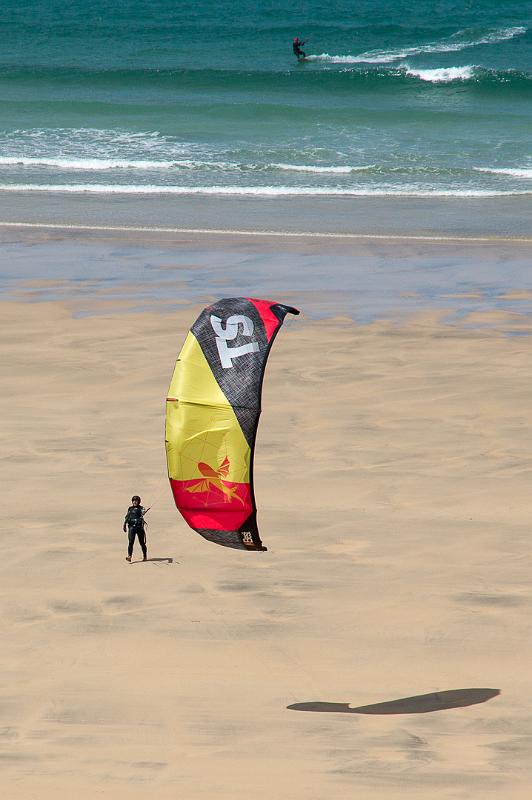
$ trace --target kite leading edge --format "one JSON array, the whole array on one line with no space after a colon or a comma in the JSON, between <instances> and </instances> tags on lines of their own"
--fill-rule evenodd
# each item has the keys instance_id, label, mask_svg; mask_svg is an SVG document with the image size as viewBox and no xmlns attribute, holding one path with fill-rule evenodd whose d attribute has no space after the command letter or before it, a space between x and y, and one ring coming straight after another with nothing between
<instances>
[{"instance_id":1,"label":"kite leading edge","mask_svg":"<svg viewBox=\"0 0 532 800\"><path fill-rule=\"evenodd\" d=\"M253 488L253 459L255 440L261 408L262 381L269 351L287 313L300 314L297 309L271 301L246 298L225 298L204 309L190 330L177 360L166 403L166 447L169 478L176 506L190 527L207 539L223 546L244 550L265 551L257 527L257 512Z\"/></svg>"}]
</instances>

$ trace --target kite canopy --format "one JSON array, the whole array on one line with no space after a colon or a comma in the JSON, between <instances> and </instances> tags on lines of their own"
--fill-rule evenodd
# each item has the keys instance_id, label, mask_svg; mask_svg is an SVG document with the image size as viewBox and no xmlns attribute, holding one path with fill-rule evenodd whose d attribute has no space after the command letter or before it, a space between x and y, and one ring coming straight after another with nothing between
<instances>
[{"instance_id":1,"label":"kite canopy","mask_svg":"<svg viewBox=\"0 0 532 800\"><path fill-rule=\"evenodd\" d=\"M248 550L265 550L258 532L253 484L253 453L261 406L262 381L270 349L287 313L300 314L297 309L270 301L247 298L225 298L204 309L190 330L177 360L166 403L166 447L169 478L177 508L190 526L208 540L227 547Z\"/></svg>"}]
</instances>

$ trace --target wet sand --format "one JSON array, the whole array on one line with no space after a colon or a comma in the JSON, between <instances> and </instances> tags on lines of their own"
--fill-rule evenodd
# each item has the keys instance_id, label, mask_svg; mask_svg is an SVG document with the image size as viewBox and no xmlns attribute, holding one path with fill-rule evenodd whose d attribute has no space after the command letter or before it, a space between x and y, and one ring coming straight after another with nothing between
<instances>
[{"instance_id":1,"label":"wet sand","mask_svg":"<svg viewBox=\"0 0 532 800\"><path fill-rule=\"evenodd\" d=\"M334 800L354 796L393 800L416 798L529 798L532 782L529 746L532 729L530 542L532 454L532 335L528 287L520 281L529 252L493 244L491 264L510 270L493 293L479 280L475 290L444 280L437 305L422 291L429 272L418 272L418 286L407 287L415 304L394 314L394 299L366 319L320 312L320 292L307 281L301 317L286 323L272 350L264 390L255 472L260 527L267 554L238 553L213 546L190 531L175 511L167 485L164 449L164 400L177 351L201 306L186 275L146 302L144 272L139 272L126 297L112 298L108 288L38 273L43 253L31 237L13 246L23 264L32 250L37 256L34 274L16 275L2 304L2 478L5 547L1 564L2 642L0 749L3 794L12 799L103 796L115 800L192 798ZM126 564L122 518L133 492L153 507L148 531L149 561ZM316 274L329 268L325 255L304 242L271 246L279 253L306 254L316 259ZM41 239L70 254L84 252L79 234ZM273 300L298 302L289 281L290 258ZM71 262L88 280L99 261ZM261 242L245 269L262 272ZM251 246L224 240L218 246L231 254ZM204 274L204 298L223 289ZM192 243L203 253L220 252L205 238ZM142 242L163 265L166 259L146 235ZM358 266L368 254L357 245L350 256ZM179 261L185 244L167 243ZM195 261L195 280L202 280L202 261ZM112 245L127 260L122 239Z\"/></svg>"},{"instance_id":2,"label":"wet sand","mask_svg":"<svg viewBox=\"0 0 532 800\"><path fill-rule=\"evenodd\" d=\"M0 223L8 222L136 228L262 231L281 233L294 232L321 235L427 236L443 238L450 236L490 238L497 237L517 237L532 238L532 195L499 196L482 198L429 196L415 197L388 196L380 197L306 197L295 194L291 197L191 196L132 194L73 193L57 191L8 191L4 188L0 193Z\"/></svg>"},{"instance_id":3,"label":"wet sand","mask_svg":"<svg viewBox=\"0 0 532 800\"><path fill-rule=\"evenodd\" d=\"M23 301L64 300L75 315L138 311L176 310L192 303L204 305L217 297L247 295L278 298L302 308L311 319L342 315L364 324L380 319L402 320L422 310L439 310L450 321L478 312L514 314L532 313L532 242L503 239L420 239L315 237L270 235L196 234L132 230L122 231L39 228L0 227L0 293L4 299Z\"/></svg>"}]
</instances>

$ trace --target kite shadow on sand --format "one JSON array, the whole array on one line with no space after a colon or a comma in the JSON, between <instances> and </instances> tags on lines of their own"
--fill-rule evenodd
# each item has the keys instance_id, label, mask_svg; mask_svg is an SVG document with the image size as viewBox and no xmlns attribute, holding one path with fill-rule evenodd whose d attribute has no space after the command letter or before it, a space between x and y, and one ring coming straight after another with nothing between
<instances>
[{"instance_id":1,"label":"kite shadow on sand","mask_svg":"<svg viewBox=\"0 0 532 800\"><path fill-rule=\"evenodd\" d=\"M410 697L368 705L351 708L349 703L339 703L318 701L297 703L287 706L288 710L315 712L344 713L376 715L408 714L425 713L468 706L485 702L500 694L500 689L484 688L467 688L463 689L448 690Z\"/></svg>"}]
</instances>

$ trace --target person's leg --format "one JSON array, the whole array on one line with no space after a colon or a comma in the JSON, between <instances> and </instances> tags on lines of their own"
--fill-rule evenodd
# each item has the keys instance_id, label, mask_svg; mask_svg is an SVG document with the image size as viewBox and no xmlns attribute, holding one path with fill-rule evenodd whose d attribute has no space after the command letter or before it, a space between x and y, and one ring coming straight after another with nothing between
<instances>
[{"instance_id":1,"label":"person's leg","mask_svg":"<svg viewBox=\"0 0 532 800\"><path fill-rule=\"evenodd\" d=\"M134 528L129 528L128 531L128 553L127 560L129 560L130 562L132 556L135 536L135 532Z\"/></svg>"},{"instance_id":2,"label":"person's leg","mask_svg":"<svg viewBox=\"0 0 532 800\"><path fill-rule=\"evenodd\" d=\"M139 544L140 544L143 553L143 557L145 561L147 559L147 555L146 538L145 530L140 530L137 535L138 535Z\"/></svg>"}]
</instances>

